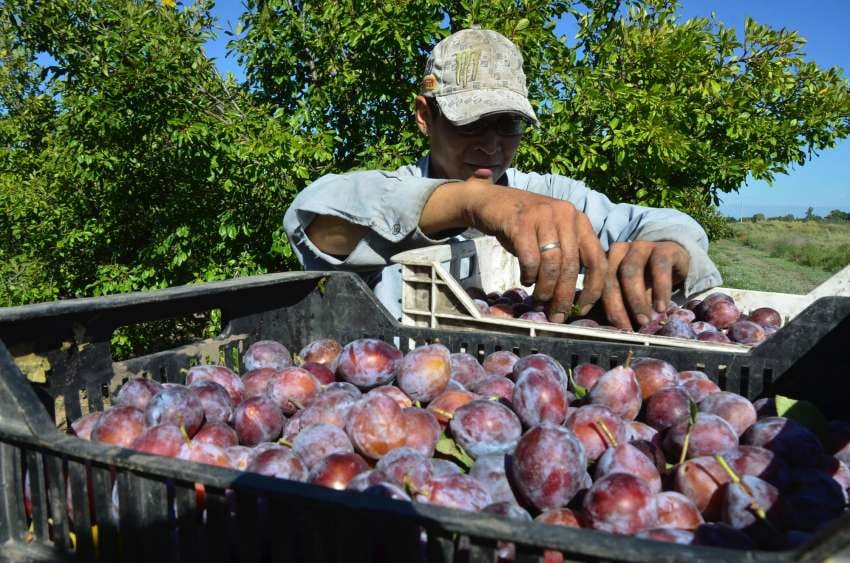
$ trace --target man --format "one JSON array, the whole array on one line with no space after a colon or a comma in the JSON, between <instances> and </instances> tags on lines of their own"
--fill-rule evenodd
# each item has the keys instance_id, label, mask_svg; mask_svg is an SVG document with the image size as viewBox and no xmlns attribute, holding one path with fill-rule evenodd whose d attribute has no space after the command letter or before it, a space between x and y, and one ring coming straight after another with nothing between
<instances>
[{"instance_id":1,"label":"man","mask_svg":"<svg viewBox=\"0 0 850 563\"><path fill-rule=\"evenodd\" d=\"M607 197L563 176L524 173L510 167L526 125L539 123L528 100L521 53L511 41L494 31L468 28L446 38L435 47L427 63L421 94L415 100L416 124L429 139L430 154L417 163L392 172L368 171L323 176L299 194L285 215L284 226L304 269L345 269L363 273L377 295L393 314L400 318L400 267L390 264L389 257L403 250L447 242L470 227L494 236L519 259L522 284L535 286L533 297L544 304L551 322L563 322L570 313L580 266L585 268L584 288L576 304L583 315L601 298L609 322L622 329L632 328L632 319L641 326L668 306L674 285L684 281L687 294L720 284L720 275L706 254L708 240L702 228L687 215L674 211L611 203Z\"/></svg>"}]
</instances>

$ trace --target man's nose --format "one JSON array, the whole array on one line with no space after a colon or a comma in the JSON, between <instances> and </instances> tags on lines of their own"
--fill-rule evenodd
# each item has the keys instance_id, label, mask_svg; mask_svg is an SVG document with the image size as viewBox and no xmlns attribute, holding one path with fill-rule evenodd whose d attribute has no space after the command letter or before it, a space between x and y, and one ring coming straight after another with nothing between
<instances>
[{"instance_id":1,"label":"man's nose","mask_svg":"<svg viewBox=\"0 0 850 563\"><path fill-rule=\"evenodd\" d=\"M498 136L493 131L487 130L484 134L479 137L476 149L477 148L488 155L494 155L499 149L499 142Z\"/></svg>"}]
</instances>

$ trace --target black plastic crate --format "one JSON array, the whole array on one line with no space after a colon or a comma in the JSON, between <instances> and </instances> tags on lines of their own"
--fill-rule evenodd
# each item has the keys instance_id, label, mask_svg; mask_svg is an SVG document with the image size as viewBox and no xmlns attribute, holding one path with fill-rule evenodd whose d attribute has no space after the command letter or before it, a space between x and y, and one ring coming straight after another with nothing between
<instances>
[{"instance_id":1,"label":"black plastic crate","mask_svg":"<svg viewBox=\"0 0 850 563\"><path fill-rule=\"evenodd\" d=\"M0 555L11 560L188 561L431 561L496 562L497 541L514 541L519 562L541 562L544 548L560 549L568 560L654 561L820 561L830 557L850 557L850 513L797 550L779 553L671 545L596 532L505 520L498 517L388 500L139 453L67 436L56 425L79 417L85 409L101 409L125 379L143 374L161 381L182 381L185 367L214 358L238 369L239 352L258 339L276 339L295 349L318 337L331 337L343 342L362 337L382 338L404 350L438 340L454 351L464 350L480 356L506 348L523 355L538 351L550 354L569 367L588 360L608 367L622 362L630 351L667 360L680 369L703 369L722 387L752 398L778 393L815 402L829 418L850 418L850 369L843 354L850 343L850 298L822 298L798 317L795 331L784 330L746 355L710 352L480 332L435 330L402 326L393 321L358 277L341 273L294 273L263 276L158 291L0 309L0 476L4 490L0 506ZM221 312L223 331L216 339L188 344L114 363L108 342L117 327L217 310ZM48 376L41 384L27 381L11 356L28 358L35 371ZM33 518L28 522L24 506L24 471L29 474ZM196 484L203 484L204 500L196 494ZM113 491L117 495L119 510L113 510Z\"/></svg>"}]
</instances>

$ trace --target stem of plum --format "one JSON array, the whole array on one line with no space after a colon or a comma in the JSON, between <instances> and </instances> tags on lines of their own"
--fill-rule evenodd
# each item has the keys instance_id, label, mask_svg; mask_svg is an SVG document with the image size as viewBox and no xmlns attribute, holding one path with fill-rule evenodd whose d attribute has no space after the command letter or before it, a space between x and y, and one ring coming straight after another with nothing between
<instances>
[{"instance_id":1,"label":"stem of plum","mask_svg":"<svg viewBox=\"0 0 850 563\"><path fill-rule=\"evenodd\" d=\"M281 437L278 441L278 443L287 447L292 448L293 444L285 438Z\"/></svg>"},{"instance_id":2,"label":"stem of plum","mask_svg":"<svg viewBox=\"0 0 850 563\"><path fill-rule=\"evenodd\" d=\"M618 446L618 442L616 438L609 429L606 424L602 420L598 420L596 423L604 434L608 440L610 445L615 448Z\"/></svg>"},{"instance_id":3,"label":"stem of plum","mask_svg":"<svg viewBox=\"0 0 850 563\"><path fill-rule=\"evenodd\" d=\"M403 478L402 483L405 489L414 496L419 495L423 495L427 496L428 492L427 490L420 489L414 485L410 478L408 474L405 474Z\"/></svg>"},{"instance_id":4,"label":"stem of plum","mask_svg":"<svg viewBox=\"0 0 850 563\"><path fill-rule=\"evenodd\" d=\"M692 425L689 420L687 431L684 440L681 455L678 463L681 464L686 460L689 446L689 441L692 429Z\"/></svg>"},{"instance_id":5,"label":"stem of plum","mask_svg":"<svg viewBox=\"0 0 850 563\"><path fill-rule=\"evenodd\" d=\"M740 477L728 463L723 456L719 454L715 454L715 459L728 474L734 483L741 487L741 489L751 498L751 507L758 518L766 521L767 519L766 511L757 503L752 492L748 486L744 483Z\"/></svg>"},{"instance_id":6,"label":"stem of plum","mask_svg":"<svg viewBox=\"0 0 850 563\"><path fill-rule=\"evenodd\" d=\"M431 409L433 413L441 416L446 418L450 421L453 417L453 413L437 408L433 408Z\"/></svg>"},{"instance_id":7,"label":"stem of plum","mask_svg":"<svg viewBox=\"0 0 850 563\"><path fill-rule=\"evenodd\" d=\"M629 350L626 359L624 363L624 367L629 368L631 363L634 356L634 352L633 350Z\"/></svg>"},{"instance_id":8,"label":"stem of plum","mask_svg":"<svg viewBox=\"0 0 850 563\"><path fill-rule=\"evenodd\" d=\"M186 429L185 424L181 421L179 427L179 429L186 443L189 447L192 447L192 441Z\"/></svg>"}]
</instances>

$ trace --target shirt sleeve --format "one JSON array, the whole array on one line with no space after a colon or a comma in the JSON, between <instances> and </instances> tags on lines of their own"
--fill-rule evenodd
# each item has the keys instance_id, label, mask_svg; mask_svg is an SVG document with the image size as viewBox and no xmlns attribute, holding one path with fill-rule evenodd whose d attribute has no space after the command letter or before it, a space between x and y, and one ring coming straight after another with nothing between
<instances>
[{"instance_id":1,"label":"shirt sleeve","mask_svg":"<svg viewBox=\"0 0 850 563\"><path fill-rule=\"evenodd\" d=\"M397 172L361 171L341 175L331 174L321 177L298 194L284 216L284 227L293 249L306 270L337 269L365 272L391 264L390 256L402 251L446 242L448 238L432 238L424 234L418 227L423 208L435 189L448 180L417 177ZM306 229L317 215L333 216L368 228L369 232L359 242L349 256L342 259L322 252L307 236Z\"/></svg>"},{"instance_id":2,"label":"shirt sleeve","mask_svg":"<svg viewBox=\"0 0 850 563\"><path fill-rule=\"evenodd\" d=\"M676 210L654 208L621 203L615 204L605 194L589 189L583 182L557 175L528 174L517 171L509 181L515 187L569 201L588 217L603 247L607 251L611 243L641 240L657 242L662 241L672 241L681 245L689 254L689 271L684 286L685 296L722 284L721 275L708 255L708 237L700 225L688 215Z\"/></svg>"}]
</instances>

